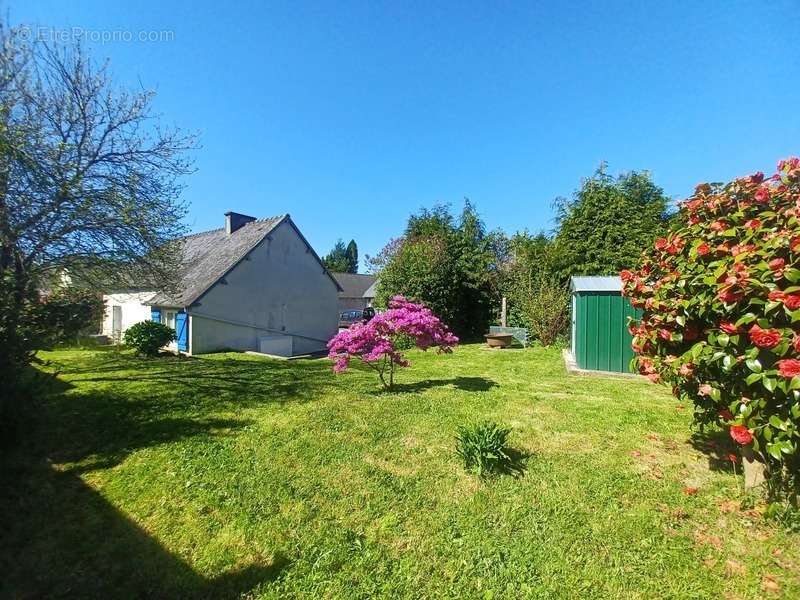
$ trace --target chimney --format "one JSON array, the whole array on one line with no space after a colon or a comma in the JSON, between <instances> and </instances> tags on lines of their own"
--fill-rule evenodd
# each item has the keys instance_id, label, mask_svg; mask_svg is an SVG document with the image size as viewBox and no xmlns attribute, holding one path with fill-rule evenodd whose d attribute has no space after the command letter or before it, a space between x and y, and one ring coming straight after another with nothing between
<instances>
[{"instance_id":1,"label":"chimney","mask_svg":"<svg viewBox=\"0 0 800 600\"><path fill-rule=\"evenodd\" d=\"M225 228L227 235L230 235L248 223L255 221L257 218L246 215L230 211L225 213Z\"/></svg>"}]
</instances>

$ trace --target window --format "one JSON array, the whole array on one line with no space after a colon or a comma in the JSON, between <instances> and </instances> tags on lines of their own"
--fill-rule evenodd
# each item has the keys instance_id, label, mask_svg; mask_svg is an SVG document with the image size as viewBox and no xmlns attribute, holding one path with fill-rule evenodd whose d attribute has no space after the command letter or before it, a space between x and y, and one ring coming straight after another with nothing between
<instances>
[{"instance_id":1,"label":"window","mask_svg":"<svg viewBox=\"0 0 800 600\"><path fill-rule=\"evenodd\" d=\"M175 328L176 324L176 311L164 311L165 319L165 323L168 327Z\"/></svg>"}]
</instances>

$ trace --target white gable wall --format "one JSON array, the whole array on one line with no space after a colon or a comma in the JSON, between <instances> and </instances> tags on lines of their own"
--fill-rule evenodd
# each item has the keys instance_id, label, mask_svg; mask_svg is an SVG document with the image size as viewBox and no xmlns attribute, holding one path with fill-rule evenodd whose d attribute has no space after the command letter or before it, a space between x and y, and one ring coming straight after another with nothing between
<instances>
[{"instance_id":1,"label":"white gable wall","mask_svg":"<svg viewBox=\"0 0 800 600\"><path fill-rule=\"evenodd\" d=\"M191 350L193 354L227 349L238 350L260 350L260 339L276 335L292 335L292 354L302 354L324 349L326 342L337 332L338 316L338 295L336 286L290 223L283 222L249 254L249 259L243 260L223 278L225 283L218 282L189 309L190 321Z\"/></svg>"}]
</instances>

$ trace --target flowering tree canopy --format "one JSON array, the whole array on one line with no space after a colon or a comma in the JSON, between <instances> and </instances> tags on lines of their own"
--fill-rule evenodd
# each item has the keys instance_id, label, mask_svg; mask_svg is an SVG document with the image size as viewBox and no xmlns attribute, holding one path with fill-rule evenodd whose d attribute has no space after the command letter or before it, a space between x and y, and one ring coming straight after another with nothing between
<instances>
[{"instance_id":1,"label":"flowering tree canopy","mask_svg":"<svg viewBox=\"0 0 800 600\"><path fill-rule=\"evenodd\" d=\"M778 163L778 172L766 181L762 172L724 184L700 184L691 198L681 204L678 222L667 236L657 240L653 248L646 250L636 271L622 271L625 292L634 306L643 310L642 320L630 324L637 368L654 382L663 381L671 385L676 396L693 400L698 423L717 423L729 431L731 439L761 455L773 473L797 473L800 462L800 236L800 159L792 158Z\"/></svg>"},{"instance_id":2,"label":"flowering tree canopy","mask_svg":"<svg viewBox=\"0 0 800 600\"><path fill-rule=\"evenodd\" d=\"M421 303L413 303L400 296L396 296L389 301L389 309L377 315L366 323L356 323L346 330L339 332L328 344L330 358L334 360L334 371L338 373L347 369L352 358L357 357L377 372L384 387L388 389L393 386L395 366L408 367L410 363L403 356L398 348L402 340L409 340L418 348L424 350L435 346L439 352L450 353L459 341L431 310Z\"/></svg>"}]
</instances>

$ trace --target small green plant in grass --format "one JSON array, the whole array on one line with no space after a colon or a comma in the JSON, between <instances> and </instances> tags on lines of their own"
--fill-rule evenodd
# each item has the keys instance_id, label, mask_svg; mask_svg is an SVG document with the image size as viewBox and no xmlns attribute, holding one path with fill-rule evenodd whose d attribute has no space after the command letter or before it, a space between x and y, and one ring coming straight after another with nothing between
<instances>
[{"instance_id":1,"label":"small green plant in grass","mask_svg":"<svg viewBox=\"0 0 800 600\"><path fill-rule=\"evenodd\" d=\"M511 429L503 427L492 421L483 421L472 425L458 427L456 438L456 452L464 462L466 469L484 477L502 470L513 462L506 445Z\"/></svg>"},{"instance_id":2,"label":"small green plant in grass","mask_svg":"<svg viewBox=\"0 0 800 600\"><path fill-rule=\"evenodd\" d=\"M158 355L159 350L176 339L176 335L175 330L161 323L153 321L143 321L135 324L125 331L124 338L124 344L135 349L139 352L147 356L154 356Z\"/></svg>"}]
</instances>

